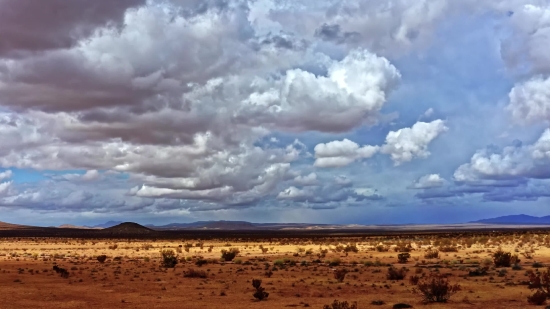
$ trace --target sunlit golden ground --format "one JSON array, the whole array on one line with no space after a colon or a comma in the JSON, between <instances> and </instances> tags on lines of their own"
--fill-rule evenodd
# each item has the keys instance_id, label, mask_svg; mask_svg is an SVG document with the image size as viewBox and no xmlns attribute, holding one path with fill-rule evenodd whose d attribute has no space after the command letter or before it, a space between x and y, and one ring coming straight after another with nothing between
<instances>
[{"instance_id":1,"label":"sunlit golden ground","mask_svg":"<svg viewBox=\"0 0 550 309\"><path fill-rule=\"evenodd\" d=\"M358 303L358 308L390 308L396 303L403 302L422 308L528 308L527 297L533 292L528 289L526 271L532 269L533 262L550 263L549 238L544 235L518 235L491 237L445 238L434 237L393 239L389 238L327 238L320 240L279 240L272 242L206 241L151 241L52 239L0 239L0 308L272 308L303 307L320 308L336 299ZM412 292L414 286L408 279L415 275L427 277L433 271L448 275L449 282L461 285L461 291L451 297L448 303L423 304L421 296ZM519 256L522 270L495 268L490 257L499 247ZM173 250L178 256L179 262L175 268L162 268L160 250ZM256 301L253 296L252 278L262 279L262 285L270 294L266 301ZM405 280L387 280L388 264L409 268ZM439 253L439 258L429 260L424 256L431 246L435 249L447 247L457 248L458 252ZM404 248L410 244L412 256L406 264L397 264L398 247ZM237 248L240 252L233 262L222 263L220 250ZM186 278L182 274L190 268L205 271L208 278ZM467 272L483 265L489 266L488 275L479 277L470 277ZM63 278L51 269L55 264L66 269L70 272L69 278ZM338 269L349 270L343 282L337 282L333 272ZM201 257L209 263L198 268L195 262ZM95 257L103 254L108 255L107 261L102 264ZM385 305L373 306L371 301L382 300ZM345 248L352 249L354 244L359 252L345 252Z\"/></svg>"}]
</instances>

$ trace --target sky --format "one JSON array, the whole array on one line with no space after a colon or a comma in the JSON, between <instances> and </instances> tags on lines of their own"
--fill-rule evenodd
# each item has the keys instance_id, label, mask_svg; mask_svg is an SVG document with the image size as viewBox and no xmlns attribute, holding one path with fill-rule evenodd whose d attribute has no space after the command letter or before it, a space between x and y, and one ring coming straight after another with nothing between
<instances>
[{"instance_id":1,"label":"sky","mask_svg":"<svg viewBox=\"0 0 550 309\"><path fill-rule=\"evenodd\" d=\"M550 215L550 0L541 0L185 0L0 0L0 221L33 225L94 224L115 220L155 224L209 220L245 220L255 222L290 222L355 224L455 223L511 214Z\"/></svg>"}]
</instances>

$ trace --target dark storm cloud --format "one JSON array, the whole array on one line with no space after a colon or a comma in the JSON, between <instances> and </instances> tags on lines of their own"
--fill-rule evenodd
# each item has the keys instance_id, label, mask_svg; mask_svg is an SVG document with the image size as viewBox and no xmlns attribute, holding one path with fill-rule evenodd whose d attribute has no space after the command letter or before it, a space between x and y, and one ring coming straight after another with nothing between
<instances>
[{"instance_id":1,"label":"dark storm cloud","mask_svg":"<svg viewBox=\"0 0 550 309\"><path fill-rule=\"evenodd\" d=\"M327 41L331 41L337 43L350 43L357 42L360 38L360 34L357 32L342 32L339 24L334 24L330 25L325 23L321 26L315 31L315 36L323 40Z\"/></svg>"},{"instance_id":2,"label":"dark storm cloud","mask_svg":"<svg viewBox=\"0 0 550 309\"><path fill-rule=\"evenodd\" d=\"M0 0L0 57L13 56L47 50L72 47L99 27L108 25L120 26L125 12L128 8L144 5L146 0L56 0Z\"/></svg>"}]
</instances>

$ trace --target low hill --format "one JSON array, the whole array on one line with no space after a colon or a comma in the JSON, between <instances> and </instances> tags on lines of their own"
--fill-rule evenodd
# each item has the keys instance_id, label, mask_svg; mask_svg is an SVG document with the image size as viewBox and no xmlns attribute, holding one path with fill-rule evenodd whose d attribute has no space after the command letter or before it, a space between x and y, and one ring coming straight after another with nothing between
<instances>
[{"instance_id":1,"label":"low hill","mask_svg":"<svg viewBox=\"0 0 550 309\"><path fill-rule=\"evenodd\" d=\"M19 229L28 228L28 226L13 224L2 222L0 220L0 230L8 230Z\"/></svg>"},{"instance_id":2,"label":"low hill","mask_svg":"<svg viewBox=\"0 0 550 309\"><path fill-rule=\"evenodd\" d=\"M471 222L469 223L499 224L523 225L550 225L550 216L545 216L541 217L531 216L523 214L518 215L511 215L493 218L484 219Z\"/></svg>"},{"instance_id":3,"label":"low hill","mask_svg":"<svg viewBox=\"0 0 550 309\"><path fill-rule=\"evenodd\" d=\"M137 234L147 234L154 233L155 231L151 229L136 223L132 222L126 222L118 224L112 227L106 228L100 231L103 232L113 234L126 234L130 235Z\"/></svg>"}]
</instances>

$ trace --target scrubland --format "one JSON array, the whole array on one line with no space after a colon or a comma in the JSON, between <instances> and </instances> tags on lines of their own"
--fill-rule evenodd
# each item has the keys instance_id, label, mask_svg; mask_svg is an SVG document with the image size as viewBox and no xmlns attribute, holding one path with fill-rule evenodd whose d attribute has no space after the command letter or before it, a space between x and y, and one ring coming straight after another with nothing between
<instances>
[{"instance_id":1,"label":"scrubland","mask_svg":"<svg viewBox=\"0 0 550 309\"><path fill-rule=\"evenodd\" d=\"M358 308L428 308L524 308L544 304L549 295L550 281L546 267L550 262L550 237L544 232L531 233L504 232L500 233L482 233L361 237L284 238L167 240L32 238L0 238L0 308L287 308L303 307L335 309Z\"/></svg>"}]
</instances>

